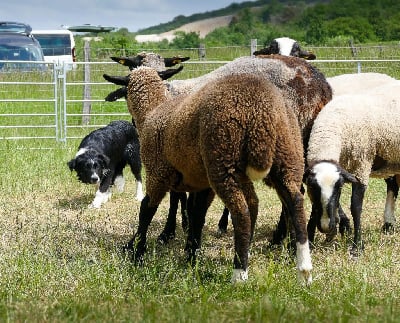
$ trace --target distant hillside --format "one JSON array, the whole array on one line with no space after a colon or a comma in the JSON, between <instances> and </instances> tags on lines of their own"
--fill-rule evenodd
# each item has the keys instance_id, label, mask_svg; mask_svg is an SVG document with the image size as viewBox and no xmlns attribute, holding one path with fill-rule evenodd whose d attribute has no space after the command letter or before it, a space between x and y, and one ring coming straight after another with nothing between
<instances>
[{"instance_id":1,"label":"distant hillside","mask_svg":"<svg viewBox=\"0 0 400 323\"><path fill-rule=\"evenodd\" d=\"M185 24L173 30L158 34L140 34L135 37L136 41L141 42L160 41L164 39L170 41L174 39L176 31L182 31L186 33L194 32L198 33L200 38L204 38L207 34L211 32L217 28L222 27L228 26L231 22L234 16L232 15L223 16L212 18L208 18Z\"/></svg>"},{"instance_id":2,"label":"distant hillside","mask_svg":"<svg viewBox=\"0 0 400 323\"><path fill-rule=\"evenodd\" d=\"M291 5L329 2L329 0L269 0L247 1L237 3L233 1L233 3L227 7L216 10L203 13L199 13L188 16L180 15L174 18L172 21L154 26L138 30L137 33L142 35L147 34L160 34L171 31L183 26L194 22L211 18L215 18L223 16L232 16L236 14L240 11L247 8L258 7L268 5L273 5L277 4L282 5Z\"/></svg>"},{"instance_id":3,"label":"distant hillside","mask_svg":"<svg viewBox=\"0 0 400 323\"><path fill-rule=\"evenodd\" d=\"M137 33L142 35L147 34L160 34L171 31L177 29L182 26L188 24L201 20L212 18L218 18L222 16L228 16L233 15L240 10L245 8L249 8L258 5L267 4L271 2L271 0L261 0L257 1L248 1L239 3L233 3L227 7L209 12L193 14L193 15L187 17L183 15L180 15L174 18L172 21L154 26L138 30Z\"/></svg>"}]
</instances>

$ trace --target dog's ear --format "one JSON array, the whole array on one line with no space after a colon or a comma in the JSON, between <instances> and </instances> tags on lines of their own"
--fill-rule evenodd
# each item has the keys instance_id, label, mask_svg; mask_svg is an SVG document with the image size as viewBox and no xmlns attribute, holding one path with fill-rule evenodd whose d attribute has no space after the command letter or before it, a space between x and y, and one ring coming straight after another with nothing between
<instances>
[{"instance_id":1,"label":"dog's ear","mask_svg":"<svg viewBox=\"0 0 400 323\"><path fill-rule=\"evenodd\" d=\"M67 163L67 164L71 171L73 171L75 169L76 163L76 159L73 159L68 162Z\"/></svg>"}]
</instances>

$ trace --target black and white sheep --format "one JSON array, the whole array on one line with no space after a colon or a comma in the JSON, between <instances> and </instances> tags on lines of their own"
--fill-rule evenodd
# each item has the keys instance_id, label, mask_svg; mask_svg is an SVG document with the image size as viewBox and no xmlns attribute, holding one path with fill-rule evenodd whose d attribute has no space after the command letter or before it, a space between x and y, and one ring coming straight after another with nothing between
<instances>
[{"instance_id":1,"label":"black and white sheep","mask_svg":"<svg viewBox=\"0 0 400 323\"><path fill-rule=\"evenodd\" d=\"M307 156L308 169L305 176L309 196L313 204L313 210L308 228L310 242L313 241L316 226L323 232L328 232L335 229L337 221L337 211L342 185L347 182L352 183L351 209L354 225L354 236L352 254L356 255L362 247L361 232L361 217L364 194L368 184L369 177L387 178L400 174L400 132L398 126L400 122L400 81L394 81L359 94L343 95L336 97L324 107L316 119L310 137ZM395 219L386 219L392 221Z\"/></svg>"},{"instance_id":2,"label":"black and white sheep","mask_svg":"<svg viewBox=\"0 0 400 323\"><path fill-rule=\"evenodd\" d=\"M204 87L188 95L172 98L154 69L140 66L131 72L128 87L128 109L137 123L141 147L141 156L146 172L146 195L141 204L137 231L128 244L128 249L134 250L135 260L140 260L145 252L147 230L161 200L169 190L191 192L188 200L189 230L186 247L189 259L194 260L201 243L201 235L207 209L216 193L230 210L234 227L235 248L233 282L246 280L248 275L248 254L258 211L258 201L252 181L258 179L263 179L276 190L284 205L297 245L297 266L299 278L307 284L312 283L311 273L312 267L306 229L306 220L303 207L303 195L300 191L304 169L303 151L300 130L293 109L287 109L280 93L272 83L255 75L229 75L207 83Z\"/></svg>"},{"instance_id":3,"label":"black and white sheep","mask_svg":"<svg viewBox=\"0 0 400 323\"><path fill-rule=\"evenodd\" d=\"M316 55L311 52L302 49L297 41L287 37L279 37L281 38L276 38L271 41L266 47L260 50L253 52L253 55L257 56L260 55L267 55L278 54L287 56L291 56L303 58L308 60L312 60L316 59Z\"/></svg>"},{"instance_id":4,"label":"black and white sheep","mask_svg":"<svg viewBox=\"0 0 400 323\"><path fill-rule=\"evenodd\" d=\"M304 147L306 148L313 121L325 104L331 100L332 96L332 91L323 74L303 59L297 57L278 55L269 55L258 58L242 57L234 60L205 75L195 78L184 80L174 80L167 82L167 86L172 96L177 96L194 92L203 86L213 81L230 75L251 74L258 76L271 82L279 89L284 100L285 106L294 111L299 122L302 133L303 143ZM279 243L283 238L286 233L285 225L279 225L277 230L274 235L273 243ZM106 75L104 77L109 81L121 85L127 85L129 77L110 77ZM227 219L228 213L226 208L220 222L219 227L219 231L226 231Z\"/></svg>"}]
</instances>

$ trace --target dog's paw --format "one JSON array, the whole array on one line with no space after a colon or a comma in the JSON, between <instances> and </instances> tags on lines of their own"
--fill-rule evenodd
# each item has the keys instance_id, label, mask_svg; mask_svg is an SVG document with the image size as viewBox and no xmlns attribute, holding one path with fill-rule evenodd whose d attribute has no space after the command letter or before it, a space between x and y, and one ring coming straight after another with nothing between
<instances>
[{"instance_id":1,"label":"dog's paw","mask_svg":"<svg viewBox=\"0 0 400 323\"><path fill-rule=\"evenodd\" d=\"M91 209L100 209L101 207L101 203L99 204L100 203L96 203L93 201L92 203L88 205L88 208Z\"/></svg>"},{"instance_id":2,"label":"dog's paw","mask_svg":"<svg viewBox=\"0 0 400 323\"><path fill-rule=\"evenodd\" d=\"M111 191L109 190L103 193L98 190L93 201L89 206L89 208L95 208L99 209L100 208L102 204L106 203L111 197Z\"/></svg>"}]
</instances>

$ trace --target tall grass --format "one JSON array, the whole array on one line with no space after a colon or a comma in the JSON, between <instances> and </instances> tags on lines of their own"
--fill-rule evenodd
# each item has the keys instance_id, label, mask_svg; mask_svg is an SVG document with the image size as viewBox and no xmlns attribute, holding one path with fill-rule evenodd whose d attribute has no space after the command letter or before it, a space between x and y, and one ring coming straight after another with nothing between
<instances>
[{"instance_id":1,"label":"tall grass","mask_svg":"<svg viewBox=\"0 0 400 323\"><path fill-rule=\"evenodd\" d=\"M250 278L248 282L234 286L230 284L233 253L232 226L226 236L218 237L216 233L217 222L223 207L218 199L214 201L207 216L207 222L203 235L203 246L198 265L194 268L187 267L184 258L184 235L178 226L176 239L166 246L160 246L155 243L164 223L168 206L168 198L163 201L150 228L148 252L143 267L136 267L120 249L129 240L138 220L139 203L135 201L133 176L127 171L127 187L124 193L115 195L100 211L86 208L94 196L94 188L79 183L66 166L66 162L74 156L77 143L71 140L65 145L44 150L18 149L2 145L0 217L0 321L18 322L23 321L37 322L96 321L118 322L131 321L156 322L245 322L249 321L262 322L290 321L305 322L397 322L400 314L400 282L398 274L400 269L400 239L398 234L385 235L380 232L385 195L384 181L372 180L367 193L363 217L363 235L366 247L363 255L356 261L349 259L347 238L340 238L333 244L326 244L322 235L318 234L313 254L314 282L310 288L301 287L297 282L294 262L284 249L271 249L268 243L280 211L280 204L274 192L257 182L257 189L260 199L260 212L250 259ZM343 198L344 205L348 205L349 191L346 187ZM307 212L311 209L307 200L306 204Z\"/></svg>"},{"instance_id":2,"label":"tall grass","mask_svg":"<svg viewBox=\"0 0 400 323\"><path fill-rule=\"evenodd\" d=\"M378 322L398 322L400 315L400 238L397 231L394 235L381 234L386 188L383 180L372 180L366 194L362 223L365 252L358 260L351 260L348 253L349 241L347 237L339 238L333 243L325 243L323 235L317 233L315 248L312 254L314 283L307 289L297 283L294 259L283 248L271 248L268 242L278 220L281 205L274 191L256 182L256 187L260 200L260 211L250 257L249 280L245 284L231 285L233 250L233 235L231 223L228 233L220 238L216 233L217 223L223 207L217 198L208 212L199 262L193 269L186 264L184 252L185 236L178 225L176 239L166 246L157 245L156 239L164 224L168 208L168 196L161 204L149 230L148 247L143 266L136 267L121 247L130 239L138 221L139 204L134 198L134 177L126 170L127 183L125 193L113 195L112 199L100 211L87 208L94 196L95 188L79 183L65 164L75 155L79 140L70 139L65 143L32 139L25 141L0 140L0 303L0 321L9 322L138 322ZM126 109L124 101L111 105L102 103L93 107L97 112L112 109ZM94 97L102 97L115 87L108 85L94 89ZM83 78L80 68L68 76L71 83L78 82ZM90 130L77 121L76 135L81 137ZM71 85L70 94L77 97L82 95L81 87ZM343 205L349 206L349 187L345 187L342 199ZM0 104L1 113L6 109L18 109L18 104ZM30 90L21 90L15 97L38 95ZM33 111L38 107L33 103L25 103L25 111ZM98 68L92 80L100 80L102 71ZM306 198L306 212L310 213L310 204ZM2 95L13 91L0 88ZM109 122L106 117L95 122ZM31 135L37 130L30 128Z\"/></svg>"}]
</instances>

